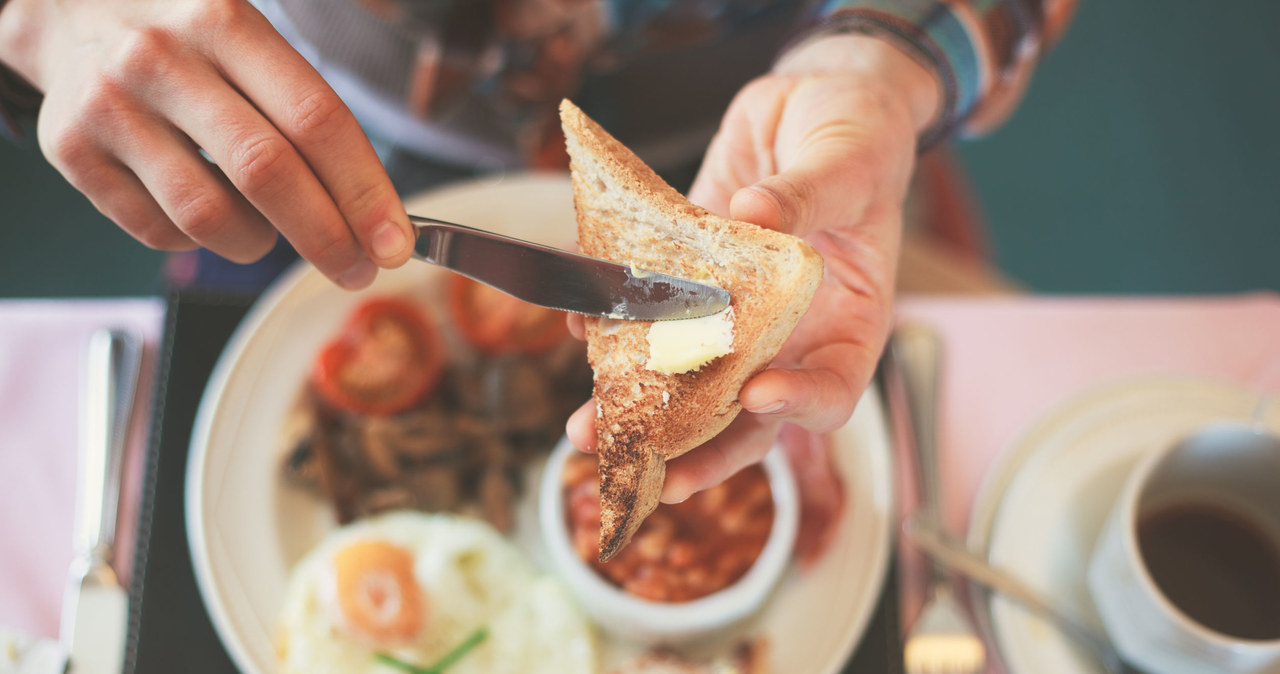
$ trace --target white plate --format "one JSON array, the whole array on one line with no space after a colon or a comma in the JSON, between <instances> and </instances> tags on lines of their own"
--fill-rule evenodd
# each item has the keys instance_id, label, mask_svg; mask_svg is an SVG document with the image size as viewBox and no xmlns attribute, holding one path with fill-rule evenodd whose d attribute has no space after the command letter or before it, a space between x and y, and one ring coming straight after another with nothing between
<instances>
[{"instance_id":1,"label":"white plate","mask_svg":"<svg viewBox=\"0 0 1280 674\"><path fill-rule=\"evenodd\" d=\"M1087 392L1041 419L989 472L975 501L969 529L969 547L1028 582L1055 603L1103 632L1087 587L1086 568L1099 531L1127 475L1142 453L1169 443L1211 421L1250 419L1258 397L1227 383L1188 378L1159 378L1125 382ZM1078 648L1050 624L1004 597L978 592L977 617L992 638L1008 672L1019 674L1090 674L1104 671L1088 652ZM1280 409L1263 420L1272 429L1280 430Z\"/></svg>"},{"instance_id":2,"label":"white plate","mask_svg":"<svg viewBox=\"0 0 1280 674\"><path fill-rule=\"evenodd\" d=\"M186 518L196 577L212 622L235 663L246 673L273 672L275 620L290 567L335 524L328 505L284 483L281 477L282 425L301 388L313 356L359 300L369 294L412 290L419 295L439 288L445 271L412 261L401 269L382 273L373 287L362 293L342 292L305 264L289 271L255 304L226 347L208 383L195 423L187 479ZM838 672L863 633L884 581L892 538L893 484L890 452L879 401L870 390L847 425L832 435L847 495L840 531L822 561L803 573L790 569L754 629L768 636L775 671ZM563 248L573 244L576 230L568 176L531 174L463 184L438 190L407 202L410 212L476 226ZM526 501L517 514L516 542L533 547L536 508ZM626 651L617 644L603 643L606 662Z\"/></svg>"}]
</instances>

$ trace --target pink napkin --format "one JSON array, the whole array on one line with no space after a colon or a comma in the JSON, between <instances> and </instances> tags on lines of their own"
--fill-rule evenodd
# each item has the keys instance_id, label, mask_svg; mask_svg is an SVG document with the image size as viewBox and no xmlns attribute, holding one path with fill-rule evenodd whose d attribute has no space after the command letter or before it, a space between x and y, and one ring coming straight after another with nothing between
<instances>
[{"instance_id":1,"label":"pink napkin","mask_svg":"<svg viewBox=\"0 0 1280 674\"><path fill-rule=\"evenodd\" d=\"M146 338L142 375L125 464L125 480L116 563L126 579L132 552L142 469L142 451L149 426L156 345L162 327L163 303L157 299L105 300L34 300L0 301L0 514L0 626L37 636L56 638L63 590L71 558L82 377L85 349L89 335L99 326L133 327Z\"/></svg>"},{"instance_id":2,"label":"pink napkin","mask_svg":"<svg viewBox=\"0 0 1280 674\"><path fill-rule=\"evenodd\" d=\"M897 307L900 318L929 322L939 330L945 349L940 398L939 448L943 481L945 519L953 532L964 535L974 497L987 468L1040 417L1091 388L1143 376L1178 375L1210 378L1261 391L1280 391L1280 295L1259 293L1239 296L1188 298L1075 298L1013 297L996 299L906 298ZM902 551L903 619L909 624L922 603L923 564L905 543ZM907 488L900 514L912 512L914 499Z\"/></svg>"}]
</instances>

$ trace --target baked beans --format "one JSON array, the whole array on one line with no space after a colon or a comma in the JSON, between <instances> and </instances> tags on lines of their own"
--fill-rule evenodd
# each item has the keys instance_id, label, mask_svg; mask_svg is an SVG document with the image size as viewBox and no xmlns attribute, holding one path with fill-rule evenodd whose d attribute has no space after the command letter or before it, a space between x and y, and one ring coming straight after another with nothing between
<instances>
[{"instance_id":1,"label":"baked beans","mask_svg":"<svg viewBox=\"0 0 1280 674\"><path fill-rule=\"evenodd\" d=\"M638 597L659 602L687 602L726 588L744 575L762 551L773 525L774 507L768 478L761 464L750 466L716 487L697 493L681 504L662 504L645 520L629 544L606 564L597 561L601 512L597 461L594 455L573 454L566 463L562 482L571 541L577 554L607 580Z\"/></svg>"}]
</instances>

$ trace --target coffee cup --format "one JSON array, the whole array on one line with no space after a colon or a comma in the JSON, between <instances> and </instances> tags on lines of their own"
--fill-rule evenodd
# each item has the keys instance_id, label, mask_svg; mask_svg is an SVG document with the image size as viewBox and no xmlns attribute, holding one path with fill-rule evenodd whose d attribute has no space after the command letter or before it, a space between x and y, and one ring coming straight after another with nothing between
<instances>
[{"instance_id":1,"label":"coffee cup","mask_svg":"<svg viewBox=\"0 0 1280 674\"><path fill-rule=\"evenodd\" d=\"M1157 674L1256 674L1280 672L1280 438L1250 424L1223 423L1204 427L1175 443L1146 454L1132 471L1110 513L1091 558L1088 571L1088 586L1104 625L1116 648L1133 663Z\"/></svg>"}]
</instances>

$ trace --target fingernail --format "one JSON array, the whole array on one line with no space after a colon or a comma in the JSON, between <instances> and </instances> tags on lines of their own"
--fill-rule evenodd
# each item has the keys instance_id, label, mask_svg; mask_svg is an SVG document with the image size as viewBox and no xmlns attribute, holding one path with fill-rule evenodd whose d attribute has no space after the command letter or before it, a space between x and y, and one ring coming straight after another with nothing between
<instances>
[{"instance_id":1,"label":"fingernail","mask_svg":"<svg viewBox=\"0 0 1280 674\"><path fill-rule=\"evenodd\" d=\"M406 243L406 238L399 227L395 223L388 221L379 225L374 231L370 240L370 245L374 256L380 259L392 258L402 253Z\"/></svg>"},{"instance_id":2,"label":"fingernail","mask_svg":"<svg viewBox=\"0 0 1280 674\"><path fill-rule=\"evenodd\" d=\"M785 401L775 401L759 408L747 410L758 414L770 414L779 412L783 410L786 404Z\"/></svg>"},{"instance_id":3,"label":"fingernail","mask_svg":"<svg viewBox=\"0 0 1280 674\"><path fill-rule=\"evenodd\" d=\"M661 503L672 504L682 503L690 498L692 494L688 492L682 493L674 488L666 487L662 492L659 499Z\"/></svg>"},{"instance_id":4,"label":"fingernail","mask_svg":"<svg viewBox=\"0 0 1280 674\"><path fill-rule=\"evenodd\" d=\"M377 268L372 261L366 258L360 260L337 278L338 285L349 290L359 290L371 284L377 273Z\"/></svg>"}]
</instances>

